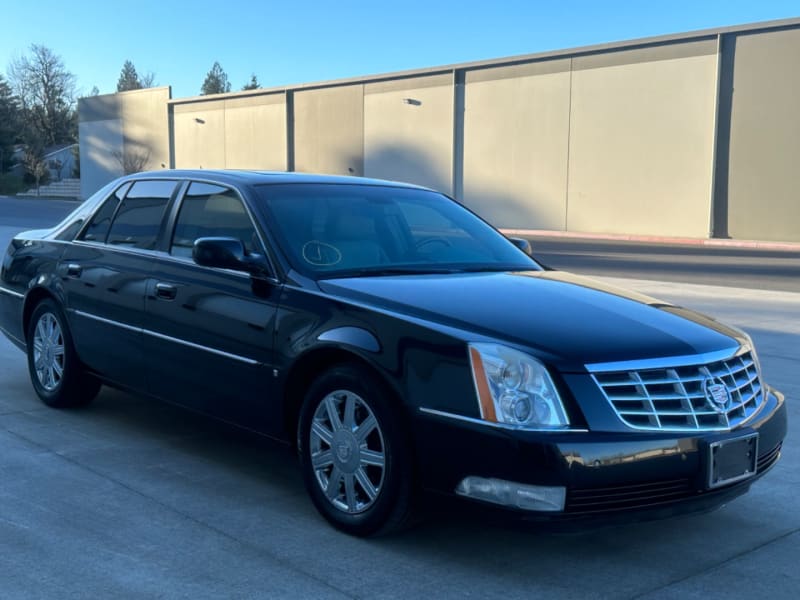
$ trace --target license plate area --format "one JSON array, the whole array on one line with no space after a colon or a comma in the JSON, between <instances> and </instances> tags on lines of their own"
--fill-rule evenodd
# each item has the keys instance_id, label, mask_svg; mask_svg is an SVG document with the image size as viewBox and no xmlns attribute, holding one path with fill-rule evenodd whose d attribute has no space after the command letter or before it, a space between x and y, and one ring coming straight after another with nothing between
<instances>
[{"instance_id":1,"label":"license plate area","mask_svg":"<svg viewBox=\"0 0 800 600\"><path fill-rule=\"evenodd\" d=\"M758 448L758 432L739 437L718 440L709 443L708 472L707 486L711 489L737 482L753 476L756 471Z\"/></svg>"}]
</instances>

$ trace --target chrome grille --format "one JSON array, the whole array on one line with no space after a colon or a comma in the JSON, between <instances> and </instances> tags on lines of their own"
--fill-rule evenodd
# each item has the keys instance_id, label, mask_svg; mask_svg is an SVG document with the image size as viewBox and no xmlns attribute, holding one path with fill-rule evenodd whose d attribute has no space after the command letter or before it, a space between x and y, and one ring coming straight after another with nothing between
<instances>
[{"instance_id":1,"label":"chrome grille","mask_svg":"<svg viewBox=\"0 0 800 600\"><path fill-rule=\"evenodd\" d=\"M705 431L731 429L747 421L760 407L763 401L763 393L757 365L751 351L747 350L735 356L702 364L594 372L593 377L621 420L632 428L642 430ZM728 392L725 396L721 386Z\"/></svg>"}]
</instances>

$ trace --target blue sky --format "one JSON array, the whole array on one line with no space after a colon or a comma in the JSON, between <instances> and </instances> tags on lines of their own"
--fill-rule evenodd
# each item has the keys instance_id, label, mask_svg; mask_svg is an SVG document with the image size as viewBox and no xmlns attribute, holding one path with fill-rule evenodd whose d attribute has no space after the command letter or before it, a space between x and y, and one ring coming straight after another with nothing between
<instances>
[{"instance_id":1,"label":"blue sky","mask_svg":"<svg viewBox=\"0 0 800 600\"><path fill-rule=\"evenodd\" d=\"M197 96L203 79L216 59L225 68L234 90L240 89L254 72L264 88L553 50L694 30L800 16L799 0L647 0L633 1L611 0L521 0L399 0L261 1L231 0L159 1L145 0L65 1L38 0L34 2L0 0L0 70L5 72L12 58L26 52L32 42L52 48L77 77L79 91L86 93L95 85L103 93L113 92L124 60L131 59L140 72L154 72L159 85L173 85L173 97Z\"/></svg>"}]
</instances>

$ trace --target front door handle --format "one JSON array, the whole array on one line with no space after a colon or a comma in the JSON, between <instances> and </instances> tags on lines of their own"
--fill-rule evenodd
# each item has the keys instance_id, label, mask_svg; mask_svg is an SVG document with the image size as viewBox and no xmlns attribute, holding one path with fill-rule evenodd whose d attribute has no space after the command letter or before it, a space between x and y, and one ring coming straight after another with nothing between
<instances>
[{"instance_id":1,"label":"front door handle","mask_svg":"<svg viewBox=\"0 0 800 600\"><path fill-rule=\"evenodd\" d=\"M73 277L77 278L81 277L82 273L82 268L79 264L71 263L67 266L67 277Z\"/></svg>"},{"instance_id":2,"label":"front door handle","mask_svg":"<svg viewBox=\"0 0 800 600\"><path fill-rule=\"evenodd\" d=\"M172 300L176 298L177 292L177 288L171 284L163 283L157 283L155 287L156 291L156 296L163 299Z\"/></svg>"}]
</instances>

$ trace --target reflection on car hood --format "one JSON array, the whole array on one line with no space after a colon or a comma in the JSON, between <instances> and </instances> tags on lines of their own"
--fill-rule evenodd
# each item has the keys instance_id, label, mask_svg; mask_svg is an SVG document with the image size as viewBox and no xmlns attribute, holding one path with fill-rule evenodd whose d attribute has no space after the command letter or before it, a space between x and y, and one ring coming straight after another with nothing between
<instances>
[{"instance_id":1,"label":"reflection on car hood","mask_svg":"<svg viewBox=\"0 0 800 600\"><path fill-rule=\"evenodd\" d=\"M638 294L624 291L593 280L558 271L506 273L496 272L440 275L370 277L322 280L318 283L324 292L397 313L472 332L529 348L546 359L567 369L586 364L671 356L682 356L728 349L743 342L738 332L700 314Z\"/></svg>"}]
</instances>

